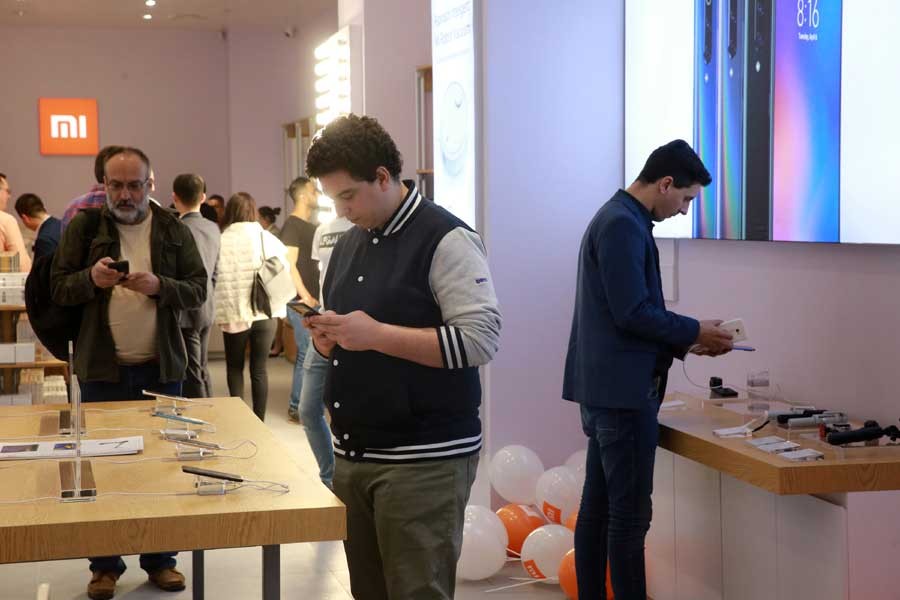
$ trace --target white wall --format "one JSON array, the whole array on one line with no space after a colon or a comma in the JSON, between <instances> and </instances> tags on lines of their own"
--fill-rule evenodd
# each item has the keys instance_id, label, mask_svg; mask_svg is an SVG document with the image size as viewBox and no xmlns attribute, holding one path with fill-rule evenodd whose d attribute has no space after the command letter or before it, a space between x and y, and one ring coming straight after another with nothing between
<instances>
[{"instance_id":1,"label":"white wall","mask_svg":"<svg viewBox=\"0 0 900 600\"><path fill-rule=\"evenodd\" d=\"M147 152L153 164L157 182L156 197L168 205L172 179L181 172L198 172L206 178L211 189L223 189L229 184L227 120L226 45L217 32L92 30L84 29L0 27L0 37L3 41L3 97L0 103L0 171L9 175L14 195L31 191L42 197L50 212L59 215L70 199L87 191L94 181L92 157L42 157L39 152L37 105L39 97L83 97L99 99L100 145L123 144L138 146Z\"/></svg>"},{"instance_id":2,"label":"white wall","mask_svg":"<svg viewBox=\"0 0 900 600\"><path fill-rule=\"evenodd\" d=\"M492 449L519 442L534 448L548 467L561 464L572 451L586 446L576 406L561 399L562 374L572 315L577 254L582 233L596 209L620 187L623 164L623 4L580 0L530 3L527 11L516 1L484 2L484 114L486 231L491 268L504 317L501 351L491 366L488 421Z\"/></svg>"},{"instance_id":3,"label":"white wall","mask_svg":"<svg viewBox=\"0 0 900 600\"><path fill-rule=\"evenodd\" d=\"M314 49L337 30L337 13L335 8L303 24L293 38L286 38L281 32L267 31L231 30L228 36L228 89L231 180L229 192L246 191L253 195L259 206L285 207L282 124L315 115L314 68Z\"/></svg>"}]
</instances>

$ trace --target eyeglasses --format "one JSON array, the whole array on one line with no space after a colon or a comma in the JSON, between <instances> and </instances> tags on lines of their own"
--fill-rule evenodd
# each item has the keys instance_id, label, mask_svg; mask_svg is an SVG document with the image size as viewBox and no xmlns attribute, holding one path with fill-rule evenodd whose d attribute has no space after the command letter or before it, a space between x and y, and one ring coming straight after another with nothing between
<instances>
[{"instance_id":1,"label":"eyeglasses","mask_svg":"<svg viewBox=\"0 0 900 600\"><path fill-rule=\"evenodd\" d=\"M106 183L108 189L114 193L120 193L125 188L127 188L129 192L136 193L140 193L149 181L149 178L142 180L136 180L127 182L123 182L115 180L107 180Z\"/></svg>"}]
</instances>

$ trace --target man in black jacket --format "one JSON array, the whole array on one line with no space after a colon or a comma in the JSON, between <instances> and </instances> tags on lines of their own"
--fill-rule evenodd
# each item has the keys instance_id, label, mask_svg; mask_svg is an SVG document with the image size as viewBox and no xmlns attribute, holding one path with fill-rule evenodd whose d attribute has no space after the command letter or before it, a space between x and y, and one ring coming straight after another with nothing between
<instances>
[{"instance_id":1,"label":"man in black jacket","mask_svg":"<svg viewBox=\"0 0 900 600\"><path fill-rule=\"evenodd\" d=\"M84 402L140 399L142 388L180 396L186 366L185 349L178 320L179 311L200 306L207 296L207 275L191 233L174 214L149 202L150 160L137 148L122 148L107 158L105 165L106 205L99 209L86 209L75 216L64 232L53 261L51 276L52 300L62 306L83 305L83 316L75 348L74 365ZM91 558L92 577L87 594L93 600L104 600L114 597L116 582L126 568L120 556ZM168 592L185 589L184 576L175 569L175 553L141 554L141 567L148 572L151 582ZM128 260L128 269L111 263Z\"/></svg>"},{"instance_id":2,"label":"man in black jacket","mask_svg":"<svg viewBox=\"0 0 900 600\"><path fill-rule=\"evenodd\" d=\"M335 454L334 492L347 506L348 537L345 543L353 595L357 600L452 599L454 594L456 565L461 547L464 511L475 476L482 439L479 412L481 393L478 366L489 363L498 349L501 318L480 236L448 211L421 197L412 181L400 181L402 161L394 142L374 119L352 115L330 122L308 151L307 171L354 225L336 244L323 285L328 313L305 319L317 351L331 361L324 401L330 412Z\"/></svg>"}]
</instances>

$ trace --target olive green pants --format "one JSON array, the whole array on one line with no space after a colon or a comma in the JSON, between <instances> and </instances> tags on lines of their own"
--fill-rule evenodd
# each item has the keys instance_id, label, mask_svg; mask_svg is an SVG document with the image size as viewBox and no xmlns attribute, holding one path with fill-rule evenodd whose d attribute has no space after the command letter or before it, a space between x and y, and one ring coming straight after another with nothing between
<instances>
[{"instance_id":1,"label":"olive green pants","mask_svg":"<svg viewBox=\"0 0 900 600\"><path fill-rule=\"evenodd\" d=\"M335 493L347 507L347 540L344 544L349 567L352 595L357 600L452 600L455 592L456 565L461 549L465 507L477 472L478 454L472 456L396 465L349 461L337 456L333 484Z\"/></svg>"}]
</instances>

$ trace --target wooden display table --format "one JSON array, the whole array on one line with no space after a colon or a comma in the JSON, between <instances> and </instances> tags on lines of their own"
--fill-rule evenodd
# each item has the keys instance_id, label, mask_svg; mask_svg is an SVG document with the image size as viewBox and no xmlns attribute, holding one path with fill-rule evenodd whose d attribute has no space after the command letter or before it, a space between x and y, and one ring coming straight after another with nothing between
<instances>
[{"instance_id":1,"label":"wooden display table","mask_svg":"<svg viewBox=\"0 0 900 600\"><path fill-rule=\"evenodd\" d=\"M238 397L209 399L215 406L191 408L185 414L216 424L216 434L202 433L200 439L229 447L246 438L258 444L258 455L248 460L229 458L198 461L148 461L131 464L110 464L111 460L123 461L149 457L175 457L175 445L148 430L174 426L171 422L149 416L153 401L85 403L87 435L92 439L143 435L145 448L142 455L91 459L98 492L95 502L62 503L54 499L25 504L0 504L0 563L51 560L110 555L130 555L149 552L194 550L194 599L203 597L203 549L263 546L263 597L267 600L279 597L279 544L343 539L346 535L345 509L339 500L315 477L304 474L269 430ZM59 496L57 461L19 461L0 463L0 501ZM246 479L282 482L290 486L289 494L245 488L221 496L161 495L157 493L194 492L194 477L180 472L183 464L238 474ZM48 406L0 407L0 438L38 436L42 415L8 417L48 411ZM137 407L143 412L94 412L92 408L119 409ZM253 452L249 445L236 450L216 453L245 456ZM147 429L143 433L129 430L91 431L114 427ZM149 495L112 495L116 492L143 493Z\"/></svg>"},{"instance_id":2,"label":"wooden display table","mask_svg":"<svg viewBox=\"0 0 900 600\"><path fill-rule=\"evenodd\" d=\"M688 408L659 411L660 447L775 494L820 494L825 493L900 490L900 446L865 448L855 448L843 454L839 449L831 449L824 444L795 439L801 446L814 448L825 454L825 459L811 462L792 462L750 446L745 438L721 439L712 434L714 429L738 426L749 419L728 408L713 406L699 399L680 393L668 394L666 400L683 400ZM786 438L786 431L771 424L756 433L755 437L775 435Z\"/></svg>"}]
</instances>

